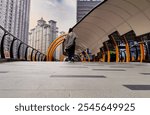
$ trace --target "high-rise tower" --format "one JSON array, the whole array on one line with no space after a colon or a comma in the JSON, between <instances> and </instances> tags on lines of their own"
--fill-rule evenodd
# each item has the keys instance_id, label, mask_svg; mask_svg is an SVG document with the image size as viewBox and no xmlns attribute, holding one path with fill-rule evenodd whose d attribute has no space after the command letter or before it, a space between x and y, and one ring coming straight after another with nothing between
<instances>
[{"instance_id":1,"label":"high-rise tower","mask_svg":"<svg viewBox=\"0 0 150 115\"><path fill-rule=\"evenodd\" d=\"M26 43L27 43L28 39L29 20L30 3L30 0L0 0L0 25L3 27L15 36L20 39Z\"/></svg>"},{"instance_id":2,"label":"high-rise tower","mask_svg":"<svg viewBox=\"0 0 150 115\"><path fill-rule=\"evenodd\" d=\"M28 42L28 38L29 24L29 20L30 4L30 0L0 0L0 25L13 35L22 41L26 43ZM9 50L10 44L11 43L9 43L11 39L8 36L7 40L8 39L7 43L5 43L5 51ZM21 51L22 53L20 54L24 55L25 48L24 45ZM16 48L15 52L17 52L17 47L19 42L17 42L14 47L16 47L15 50ZM2 34L0 31L0 39L1 41Z\"/></svg>"}]
</instances>

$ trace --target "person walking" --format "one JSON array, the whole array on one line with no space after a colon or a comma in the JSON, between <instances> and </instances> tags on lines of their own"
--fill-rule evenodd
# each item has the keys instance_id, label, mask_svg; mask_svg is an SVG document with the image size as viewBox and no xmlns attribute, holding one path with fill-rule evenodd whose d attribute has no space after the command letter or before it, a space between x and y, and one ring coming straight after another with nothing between
<instances>
[{"instance_id":1,"label":"person walking","mask_svg":"<svg viewBox=\"0 0 150 115\"><path fill-rule=\"evenodd\" d=\"M70 28L68 33L65 39L66 45L65 44L65 49L68 55L68 61L72 62L76 61L74 60L75 50L75 45L76 45L75 41L77 37L75 33L74 33L72 28Z\"/></svg>"}]
</instances>

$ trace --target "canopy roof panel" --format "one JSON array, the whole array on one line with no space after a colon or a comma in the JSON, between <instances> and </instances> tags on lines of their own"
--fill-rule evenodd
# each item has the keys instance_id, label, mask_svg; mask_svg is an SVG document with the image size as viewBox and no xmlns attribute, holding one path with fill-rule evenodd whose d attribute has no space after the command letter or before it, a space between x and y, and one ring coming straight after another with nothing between
<instances>
[{"instance_id":1,"label":"canopy roof panel","mask_svg":"<svg viewBox=\"0 0 150 115\"><path fill-rule=\"evenodd\" d=\"M90 12L80 21L73 27L74 31L77 35L78 36L77 43L78 44L82 44L81 48L83 46L84 46L83 50L84 49L88 48L92 50L92 53L96 54L98 50L99 52L99 48L103 46L103 42L109 40L108 35L116 31L118 31L120 35L122 35L132 30L134 31L137 36L150 32L150 0L106 0L97 6Z\"/></svg>"}]
</instances>

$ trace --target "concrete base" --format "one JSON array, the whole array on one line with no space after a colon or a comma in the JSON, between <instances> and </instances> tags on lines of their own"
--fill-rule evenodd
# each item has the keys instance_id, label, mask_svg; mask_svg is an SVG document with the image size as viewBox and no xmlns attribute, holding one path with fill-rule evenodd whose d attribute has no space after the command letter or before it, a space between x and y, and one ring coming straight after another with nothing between
<instances>
[{"instance_id":1,"label":"concrete base","mask_svg":"<svg viewBox=\"0 0 150 115\"><path fill-rule=\"evenodd\" d=\"M77 97L78 98L86 97L95 98L93 97L103 98L107 97L109 98L113 97L118 98L129 98L127 97L133 98L150 97L150 64L146 63L140 64L142 63L117 63L119 64L113 63L82 63L76 62L78 63L58 62L12 62L8 63L0 63L0 97L8 98L20 98L18 97L26 98L28 97L33 98L49 98L54 97L52 98L60 97L69 98L73 98ZM126 86L131 85L131 88Z\"/></svg>"}]
</instances>

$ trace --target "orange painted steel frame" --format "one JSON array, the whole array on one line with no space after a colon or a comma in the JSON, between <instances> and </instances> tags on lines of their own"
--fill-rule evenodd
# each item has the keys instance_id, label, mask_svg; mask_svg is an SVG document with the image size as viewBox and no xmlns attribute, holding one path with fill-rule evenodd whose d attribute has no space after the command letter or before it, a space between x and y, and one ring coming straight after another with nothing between
<instances>
[{"instance_id":1,"label":"orange painted steel frame","mask_svg":"<svg viewBox=\"0 0 150 115\"><path fill-rule=\"evenodd\" d=\"M47 54L47 61L52 61L53 57L53 54L57 47L62 43L63 43L64 39L64 37L68 34L63 34L65 35L62 35L55 39L51 44L48 49Z\"/></svg>"},{"instance_id":2,"label":"orange painted steel frame","mask_svg":"<svg viewBox=\"0 0 150 115\"><path fill-rule=\"evenodd\" d=\"M49 61L52 61L53 59L53 55L56 49L59 45L63 43L64 39L62 39L57 42L55 43L57 44L54 44L51 51L49 55Z\"/></svg>"},{"instance_id":3,"label":"orange painted steel frame","mask_svg":"<svg viewBox=\"0 0 150 115\"><path fill-rule=\"evenodd\" d=\"M101 62L105 62L105 53L103 49L104 48L100 49L101 54L102 52L102 58L98 61Z\"/></svg>"},{"instance_id":4,"label":"orange painted steel frame","mask_svg":"<svg viewBox=\"0 0 150 115\"><path fill-rule=\"evenodd\" d=\"M116 52L116 62L119 62L119 49L114 37L113 36L112 34L111 36L115 46Z\"/></svg>"},{"instance_id":5,"label":"orange painted steel frame","mask_svg":"<svg viewBox=\"0 0 150 115\"><path fill-rule=\"evenodd\" d=\"M105 52L103 50L102 55L102 62L105 62Z\"/></svg>"},{"instance_id":6,"label":"orange painted steel frame","mask_svg":"<svg viewBox=\"0 0 150 115\"><path fill-rule=\"evenodd\" d=\"M140 58L140 62L143 62L144 58L145 58L144 53L144 43L140 42L140 51L141 55Z\"/></svg>"},{"instance_id":7,"label":"orange painted steel frame","mask_svg":"<svg viewBox=\"0 0 150 115\"><path fill-rule=\"evenodd\" d=\"M108 49L107 54L107 62L110 62L110 51Z\"/></svg>"},{"instance_id":8,"label":"orange painted steel frame","mask_svg":"<svg viewBox=\"0 0 150 115\"><path fill-rule=\"evenodd\" d=\"M130 62L130 50L128 42L125 36L123 36L124 42L125 40L126 50L126 62Z\"/></svg>"}]
</instances>

